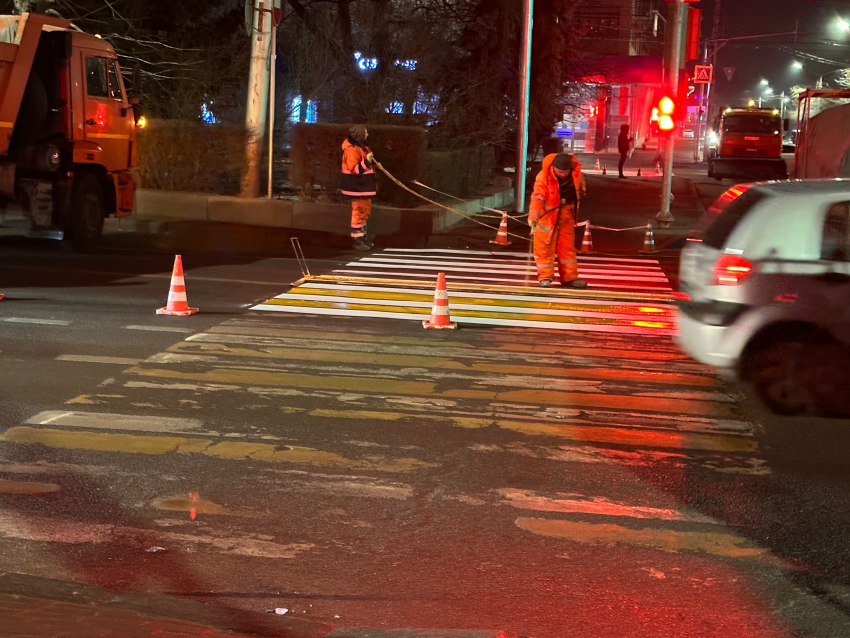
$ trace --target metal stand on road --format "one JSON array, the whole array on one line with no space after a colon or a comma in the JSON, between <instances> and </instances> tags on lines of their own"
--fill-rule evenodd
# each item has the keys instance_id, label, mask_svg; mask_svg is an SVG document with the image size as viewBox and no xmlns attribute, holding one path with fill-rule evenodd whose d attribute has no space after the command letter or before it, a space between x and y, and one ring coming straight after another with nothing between
<instances>
[{"instance_id":1,"label":"metal stand on road","mask_svg":"<svg viewBox=\"0 0 850 638\"><path fill-rule=\"evenodd\" d=\"M303 277L306 278L311 277L311 274L298 239L297 237L292 237L291 242L297 261Z\"/></svg>"}]
</instances>

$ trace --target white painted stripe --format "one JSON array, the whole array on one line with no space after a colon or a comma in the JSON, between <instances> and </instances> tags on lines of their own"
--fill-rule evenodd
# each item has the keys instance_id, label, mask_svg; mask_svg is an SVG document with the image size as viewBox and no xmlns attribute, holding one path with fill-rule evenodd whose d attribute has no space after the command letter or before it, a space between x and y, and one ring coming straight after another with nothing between
<instances>
[{"instance_id":1,"label":"white painted stripe","mask_svg":"<svg viewBox=\"0 0 850 638\"><path fill-rule=\"evenodd\" d=\"M49 325L64 326L71 325L71 321L47 319L41 319L18 317L7 317L2 319L2 321L13 323Z\"/></svg>"},{"instance_id":2,"label":"white painted stripe","mask_svg":"<svg viewBox=\"0 0 850 638\"><path fill-rule=\"evenodd\" d=\"M427 254L432 253L465 254L476 255L486 255L493 256L506 255L517 256L525 258L529 254L525 252L480 251L451 249L419 249L397 248L387 248L382 252L413 253ZM658 263L658 261L653 259L624 258L616 257L601 257L579 256L579 260L598 261L615 261L627 263Z\"/></svg>"},{"instance_id":3,"label":"white painted stripe","mask_svg":"<svg viewBox=\"0 0 850 638\"><path fill-rule=\"evenodd\" d=\"M190 328L185 328L161 326L127 325L129 326L124 326L124 329L146 331L164 332L185 333L192 333L196 331Z\"/></svg>"},{"instance_id":4,"label":"white painted stripe","mask_svg":"<svg viewBox=\"0 0 850 638\"><path fill-rule=\"evenodd\" d=\"M553 296L537 296L516 294L475 293L471 292L451 291L451 298L487 299L515 301L525 301L549 304L557 304L561 303L573 305L592 306L596 305L659 308L673 311L676 307L671 304L660 304L656 302L609 301L594 299L576 298ZM380 292L419 295L430 298L430 291L408 288L356 285L358 284L341 284L315 283L308 282L292 290L306 289L342 290ZM285 298L291 293L283 293L276 298Z\"/></svg>"},{"instance_id":5,"label":"white painted stripe","mask_svg":"<svg viewBox=\"0 0 850 638\"><path fill-rule=\"evenodd\" d=\"M537 269L533 265L518 267L503 265L475 264L467 264L460 262L427 262L407 260L382 260L360 260L346 264L350 267L364 267L393 268L399 270L457 271L502 274L512 274L523 276L532 274L536 275ZM614 270L579 267L579 275L594 278L614 278L635 281L668 281L662 270Z\"/></svg>"},{"instance_id":6,"label":"white painted stripe","mask_svg":"<svg viewBox=\"0 0 850 638\"><path fill-rule=\"evenodd\" d=\"M187 296L185 292L180 292L170 291L168 297L169 302L179 301L186 302L187 300Z\"/></svg>"},{"instance_id":7,"label":"white painted stripe","mask_svg":"<svg viewBox=\"0 0 850 638\"><path fill-rule=\"evenodd\" d=\"M653 314L637 315L633 314L564 310L549 308L527 308L512 306L492 306L460 303L452 301L448 304L453 311L470 311L486 313L501 313L516 314L525 316L540 315L634 321L647 321L672 323L676 320L669 315ZM349 305L355 304L393 307L402 309L409 308L421 308L425 309L434 307L431 302L423 301L410 301L386 299L357 298L341 296L306 294L292 292L281 295L276 299L289 300L322 302ZM305 310L310 309L304 305Z\"/></svg>"},{"instance_id":8,"label":"white painted stripe","mask_svg":"<svg viewBox=\"0 0 850 638\"><path fill-rule=\"evenodd\" d=\"M669 285L665 286L604 284L596 284L592 282L588 282L588 286L592 288L607 289L615 289L637 290L651 292L669 292L673 290ZM465 276L453 274L449 279L466 280L481 282L503 282L511 284L520 284L524 282L521 279L499 278L479 276ZM387 276L386 271L377 271L340 269L332 271L335 274L343 274L362 275L366 274ZM393 278L402 280L405 276L413 278L421 275L398 273L394 273ZM527 279L525 283L526 286L536 284L536 280ZM600 277L600 279L609 279L604 277Z\"/></svg>"},{"instance_id":9,"label":"white painted stripe","mask_svg":"<svg viewBox=\"0 0 850 638\"><path fill-rule=\"evenodd\" d=\"M514 270L534 270L534 261L530 259L522 262L511 262L491 260L484 261L480 260L436 259L432 258L416 259L409 259L378 256L358 259L355 263L385 263L402 265L407 264L461 266L467 268L490 268ZM631 272L635 274L663 274L663 270L656 266L641 267L637 266L620 266L612 268L612 264L594 263L584 263L579 266L588 271L617 273L618 274L627 274Z\"/></svg>"},{"instance_id":10,"label":"white painted stripe","mask_svg":"<svg viewBox=\"0 0 850 638\"><path fill-rule=\"evenodd\" d=\"M55 360L61 361L95 363L128 365L134 365L140 363L142 359L135 359L115 357L105 356L81 355L69 355L58 355Z\"/></svg>"},{"instance_id":11,"label":"white painted stripe","mask_svg":"<svg viewBox=\"0 0 850 638\"><path fill-rule=\"evenodd\" d=\"M97 429L125 430L164 433L183 433L187 432L196 433L203 425L202 421L195 419L155 416L144 416L103 413L96 413L65 411L47 411L37 414L24 422L28 425L50 425Z\"/></svg>"},{"instance_id":12,"label":"white painted stripe","mask_svg":"<svg viewBox=\"0 0 850 638\"><path fill-rule=\"evenodd\" d=\"M626 326L616 326L593 324L575 324L541 321L506 319L483 317L452 317L452 321L471 325L486 325L548 329L640 335L673 335L676 331L657 328L650 328ZM302 308L291 306L278 306L261 304L252 308L252 310L301 314L318 314L353 317L389 318L422 321L423 315L415 314L388 312L352 310L331 308Z\"/></svg>"},{"instance_id":13,"label":"white painted stripe","mask_svg":"<svg viewBox=\"0 0 850 638\"><path fill-rule=\"evenodd\" d=\"M404 259L412 255L391 255L380 253L363 258L357 261L381 261L393 263L444 263L444 260L449 259L453 262L458 262L475 266L492 266L503 265L507 267L526 267L533 262L532 256L522 260L516 259L459 256L417 255L415 259ZM647 261L645 265L640 265L606 262L608 261L590 262L584 262L579 255L579 261L584 268L602 268L613 269L618 272L631 270L655 272L664 272L657 261Z\"/></svg>"}]
</instances>

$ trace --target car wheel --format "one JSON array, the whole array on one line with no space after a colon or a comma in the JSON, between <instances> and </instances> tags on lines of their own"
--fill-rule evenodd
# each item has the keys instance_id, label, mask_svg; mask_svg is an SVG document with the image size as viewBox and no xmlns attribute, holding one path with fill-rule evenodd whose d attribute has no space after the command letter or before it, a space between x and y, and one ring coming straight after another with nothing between
<instances>
[{"instance_id":1,"label":"car wheel","mask_svg":"<svg viewBox=\"0 0 850 638\"><path fill-rule=\"evenodd\" d=\"M90 173L79 175L73 191L71 202L69 231L71 245L75 251L86 252L95 248L102 234L104 222L104 197L101 185L97 177Z\"/></svg>"},{"instance_id":2,"label":"car wheel","mask_svg":"<svg viewBox=\"0 0 850 638\"><path fill-rule=\"evenodd\" d=\"M813 406L808 392L796 374L808 340L804 338L782 338L760 344L745 355L742 367L742 378L751 384L762 402L775 413L786 415L799 415L810 411Z\"/></svg>"}]
</instances>

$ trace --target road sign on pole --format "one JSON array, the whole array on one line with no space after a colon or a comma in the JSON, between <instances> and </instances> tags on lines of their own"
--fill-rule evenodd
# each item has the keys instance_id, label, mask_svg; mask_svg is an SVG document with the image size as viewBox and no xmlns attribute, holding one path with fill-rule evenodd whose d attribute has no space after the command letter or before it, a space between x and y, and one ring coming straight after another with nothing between
<instances>
[{"instance_id":1,"label":"road sign on pole","mask_svg":"<svg viewBox=\"0 0 850 638\"><path fill-rule=\"evenodd\" d=\"M713 65L696 65L694 73L694 84L710 84L713 79Z\"/></svg>"},{"instance_id":2,"label":"road sign on pole","mask_svg":"<svg viewBox=\"0 0 850 638\"><path fill-rule=\"evenodd\" d=\"M731 81L736 69L737 68L731 67L725 67L724 70L725 75L728 81Z\"/></svg>"}]
</instances>

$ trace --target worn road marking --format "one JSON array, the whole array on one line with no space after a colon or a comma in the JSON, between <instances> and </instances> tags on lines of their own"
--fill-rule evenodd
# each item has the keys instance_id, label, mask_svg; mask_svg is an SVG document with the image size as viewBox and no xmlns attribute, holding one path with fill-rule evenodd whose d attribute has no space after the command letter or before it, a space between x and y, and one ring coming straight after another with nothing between
<instances>
[{"instance_id":1,"label":"worn road marking","mask_svg":"<svg viewBox=\"0 0 850 638\"><path fill-rule=\"evenodd\" d=\"M564 539L580 543L612 545L621 544L646 546L669 552L690 551L700 551L719 556L734 558L759 558L769 554L768 550L759 546L745 538L731 534L712 532L695 532L648 528L634 529L612 524L599 524L537 518L518 518L515 523L520 528L539 535Z\"/></svg>"},{"instance_id":2,"label":"worn road marking","mask_svg":"<svg viewBox=\"0 0 850 638\"><path fill-rule=\"evenodd\" d=\"M18 317L5 317L0 320L11 323L46 325L65 326L72 325L71 321L64 320L42 319Z\"/></svg>"},{"instance_id":3,"label":"worn road marking","mask_svg":"<svg viewBox=\"0 0 850 638\"><path fill-rule=\"evenodd\" d=\"M79 355L67 354L57 356L54 360L70 362L95 363L125 365L135 365L141 362L141 359L136 359L116 357L107 356Z\"/></svg>"},{"instance_id":4,"label":"worn road marking","mask_svg":"<svg viewBox=\"0 0 850 638\"><path fill-rule=\"evenodd\" d=\"M136 325L124 326L124 329L133 330L162 332L185 333L192 333L197 331L190 328L185 328L170 326L158 326Z\"/></svg>"},{"instance_id":5,"label":"worn road marking","mask_svg":"<svg viewBox=\"0 0 850 638\"><path fill-rule=\"evenodd\" d=\"M511 505L518 508L540 511L611 516L669 521L681 521L705 524L721 524L720 521L696 512L684 511L678 509L637 506L616 502L600 497L589 497L573 494L561 494L551 497L524 490L505 488L496 490Z\"/></svg>"},{"instance_id":6,"label":"worn road marking","mask_svg":"<svg viewBox=\"0 0 850 638\"><path fill-rule=\"evenodd\" d=\"M138 431L156 433L197 433L203 426L203 422L196 419L154 416L140 416L121 414L67 411L44 411L28 419L24 423L30 425L51 425L68 427L119 430Z\"/></svg>"},{"instance_id":7,"label":"worn road marking","mask_svg":"<svg viewBox=\"0 0 850 638\"><path fill-rule=\"evenodd\" d=\"M34 495L54 493L59 492L63 489L61 485L50 483L19 481L13 481L0 478L0 494L21 495Z\"/></svg>"}]
</instances>

